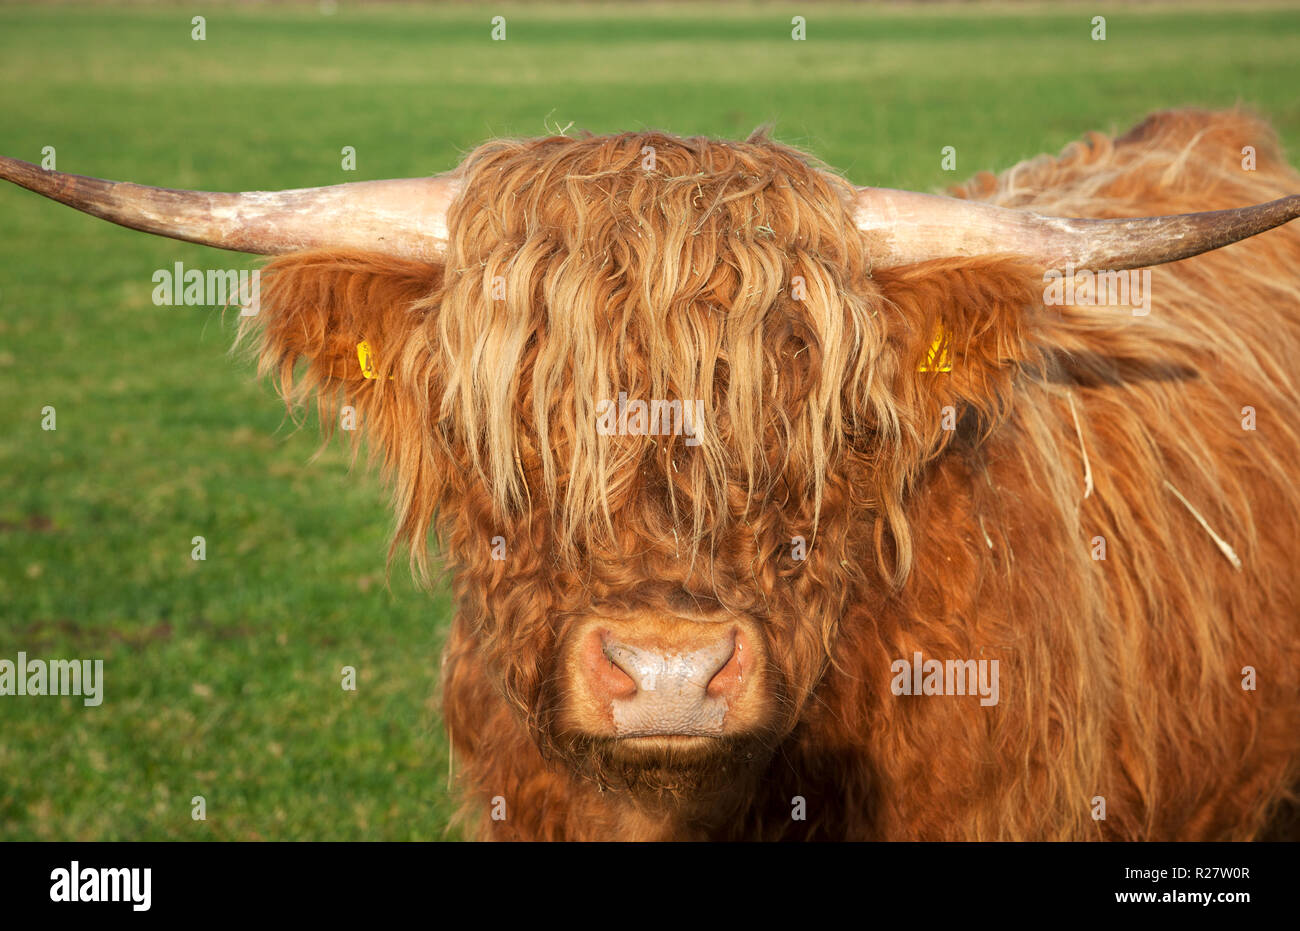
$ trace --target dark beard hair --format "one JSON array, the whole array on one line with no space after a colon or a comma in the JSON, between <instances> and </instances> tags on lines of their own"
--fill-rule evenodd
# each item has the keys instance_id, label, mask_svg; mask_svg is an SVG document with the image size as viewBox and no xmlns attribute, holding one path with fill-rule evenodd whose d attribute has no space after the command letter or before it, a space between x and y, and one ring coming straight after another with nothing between
<instances>
[{"instance_id":1,"label":"dark beard hair","mask_svg":"<svg viewBox=\"0 0 1300 931\"><path fill-rule=\"evenodd\" d=\"M628 792L638 804L652 808L714 807L727 795L746 795L771 759L775 741L763 734L730 735L718 738L696 738L685 744L680 738L647 738L625 739L582 734L558 735L553 747L577 777L595 783L601 791Z\"/></svg>"}]
</instances>

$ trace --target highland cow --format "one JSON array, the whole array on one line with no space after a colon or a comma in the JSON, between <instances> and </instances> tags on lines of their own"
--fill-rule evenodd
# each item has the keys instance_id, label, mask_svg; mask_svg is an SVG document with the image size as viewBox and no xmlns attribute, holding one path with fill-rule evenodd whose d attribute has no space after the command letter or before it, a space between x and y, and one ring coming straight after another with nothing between
<instances>
[{"instance_id":1,"label":"highland cow","mask_svg":"<svg viewBox=\"0 0 1300 931\"><path fill-rule=\"evenodd\" d=\"M397 538L426 579L435 537L458 604L441 671L445 717L470 833L505 839L1246 839L1264 835L1300 783L1300 422L1300 229L1280 225L1300 214L1300 184L1266 125L1243 113L1158 113L1119 139L1094 134L1062 153L977 178L945 197L854 187L811 158L760 135L737 143L653 133L488 142L448 176L269 194L194 194L75 178L4 159L0 176L126 226L223 247L275 255L254 327L262 362L292 402L316 398L327 423L349 403L395 490ZM1145 308L1046 298L1054 280L1151 268ZM694 430L597 429L618 398L691 406Z\"/></svg>"}]
</instances>

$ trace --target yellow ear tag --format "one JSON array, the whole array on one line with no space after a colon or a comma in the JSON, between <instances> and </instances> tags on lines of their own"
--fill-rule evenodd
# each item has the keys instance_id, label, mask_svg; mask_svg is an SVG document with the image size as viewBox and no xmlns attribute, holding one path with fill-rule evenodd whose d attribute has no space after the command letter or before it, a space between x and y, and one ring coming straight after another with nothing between
<instances>
[{"instance_id":1,"label":"yellow ear tag","mask_svg":"<svg viewBox=\"0 0 1300 931\"><path fill-rule=\"evenodd\" d=\"M927 355L926 361L918 367L918 371L924 372L928 371L947 372L952 372L952 364L948 349L946 332L940 327L937 331L931 347Z\"/></svg>"},{"instance_id":2,"label":"yellow ear tag","mask_svg":"<svg viewBox=\"0 0 1300 931\"><path fill-rule=\"evenodd\" d=\"M360 341L357 346L357 352L363 376L366 379L373 380L378 378L378 374L373 365L372 358L372 351L367 341ZM393 376L388 376L391 381Z\"/></svg>"}]
</instances>

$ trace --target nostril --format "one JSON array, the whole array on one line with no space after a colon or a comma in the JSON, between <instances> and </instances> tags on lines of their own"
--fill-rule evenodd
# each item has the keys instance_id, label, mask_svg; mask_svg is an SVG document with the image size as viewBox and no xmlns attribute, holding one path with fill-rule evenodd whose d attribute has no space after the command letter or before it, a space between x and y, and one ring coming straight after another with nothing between
<instances>
[{"instance_id":1,"label":"nostril","mask_svg":"<svg viewBox=\"0 0 1300 931\"><path fill-rule=\"evenodd\" d=\"M733 632L730 638L731 648L725 662L711 678L707 687L707 695L716 698L730 698L738 694L743 683L745 658L743 654L743 642L738 632Z\"/></svg>"},{"instance_id":2,"label":"nostril","mask_svg":"<svg viewBox=\"0 0 1300 931\"><path fill-rule=\"evenodd\" d=\"M588 639L583 651L583 662L590 687L594 693L606 699L628 698L636 694L637 686L633 679L615 663L607 643L609 634L605 631L595 631Z\"/></svg>"}]
</instances>

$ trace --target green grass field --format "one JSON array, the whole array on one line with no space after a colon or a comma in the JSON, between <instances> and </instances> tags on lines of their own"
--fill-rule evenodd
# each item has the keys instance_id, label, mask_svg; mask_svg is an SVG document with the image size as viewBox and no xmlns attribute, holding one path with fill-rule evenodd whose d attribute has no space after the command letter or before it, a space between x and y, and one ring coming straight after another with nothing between
<instances>
[{"instance_id":1,"label":"green grass field","mask_svg":"<svg viewBox=\"0 0 1300 931\"><path fill-rule=\"evenodd\" d=\"M315 420L298 429L246 360L228 354L235 315L211 309L153 306L151 274L170 266L254 268L258 260L129 233L5 185L0 197L0 658L103 658L104 705L86 709L77 698L0 697L0 839L436 839L448 836L447 752L436 703L438 655L451 608L447 591L418 592L400 559L386 572L387 493L334 442L318 458ZM53 145L60 170L167 186L216 190L269 189L438 172L491 135L537 135L569 125L598 132L648 127L734 137L771 122L779 139L811 150L857 182L930 190L1062 145L1091 129L1123 129L1152 109L1248 103L1271 118L1294 154L1300 146L1300 10L1234 5L1226 10L1113 6L865 8L815 5L361 7L343 2L331 16L309 6L0 7L0 153L36 161ZM489 41L491 15L507 17L507 41ZM1107 16L1107 41L1090 41L1091 17ZM941 147L957 149L957 173L940 171ZM794 13L807 17L807 41L790 40ZM356 147L357 172L341 171L341 147ZM343 665L358 669L358 690L340 688ZM206 16L206 41L190 39L194 13ZM190 799L205 796L208 820L192 821ZM207 560L191 560L193 536L207 538ZM56 408L57 431L41 430L41 409Z\"/></svg>"}]
</instances>

